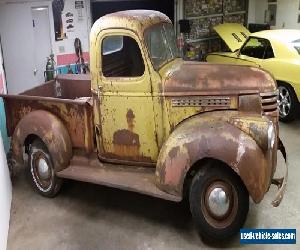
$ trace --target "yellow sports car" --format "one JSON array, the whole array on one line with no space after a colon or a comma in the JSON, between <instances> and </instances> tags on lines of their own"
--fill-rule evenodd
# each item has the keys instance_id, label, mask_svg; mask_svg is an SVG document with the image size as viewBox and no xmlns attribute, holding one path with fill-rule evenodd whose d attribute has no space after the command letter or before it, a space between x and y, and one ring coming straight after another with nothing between
<instances>
[{"instance_id":1,"label":"yellow sports car","mask_svg":"<svg viewBox=\"0 0 300 250\"><path fill-rule=\"evenodd\" d=\"M219 63L223 63L247 65L260 67L268 71L273 75L277 82L279 91L279 112L281 121L290 121L294 119L298 103L300 99L300 30L269 30L251 33L242 25L233 23L224 23L213 28L227 45L231 52L220 52L208 54L206 58L206 62Z\"/></svg>"}]
</instances>

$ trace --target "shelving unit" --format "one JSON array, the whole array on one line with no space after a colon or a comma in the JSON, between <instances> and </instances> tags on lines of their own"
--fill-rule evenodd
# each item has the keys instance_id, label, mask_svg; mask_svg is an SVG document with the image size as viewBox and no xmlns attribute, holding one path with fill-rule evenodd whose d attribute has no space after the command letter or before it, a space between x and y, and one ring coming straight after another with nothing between
<instances>
[{"instance_id":1,"label":"shelving unit","mask_svg":"<svg viewBox=\"0 0 300 250\"><path fill-rule=\"evenodd\" d=\"M186 39L187 43L192 44L195 49L196 47L196 53L204 55L204 54L215 51L220 51L224 47L221 40L213 29L213 27L219 24L227 22L240 23L246 25L248 4L248 0L184 0L184 18L190 20L191 27L191 31L189 35Z\"/></svg>"}]
</instances>

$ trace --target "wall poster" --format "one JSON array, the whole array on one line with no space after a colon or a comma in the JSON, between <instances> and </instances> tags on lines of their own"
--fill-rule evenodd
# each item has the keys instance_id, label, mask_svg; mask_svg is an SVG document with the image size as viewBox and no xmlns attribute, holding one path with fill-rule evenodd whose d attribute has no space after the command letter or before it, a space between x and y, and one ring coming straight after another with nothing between
<instances>
[{"instance_id":1,"label":"wall poster","mask_svg":"<svg viewBox=\"0 0 300 250\"><path fill-rule=\"evenodd\" d=\"M62 39L66 38L66 35L64 31L64 27L62 17L62 13L64 9L65 3L65 1L63 0L52 0L52 6L54 23L55 39L57 41L64 40Z\"/></svg>"}]
</instances>

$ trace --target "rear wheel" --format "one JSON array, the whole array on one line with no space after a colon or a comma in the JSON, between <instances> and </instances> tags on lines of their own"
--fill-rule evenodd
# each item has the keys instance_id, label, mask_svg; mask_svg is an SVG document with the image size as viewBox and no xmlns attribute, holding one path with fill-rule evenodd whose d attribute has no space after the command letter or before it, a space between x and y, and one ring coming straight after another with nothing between
<instances>
[{"instance_id":1,"label":"rear wheel","mask_svg":"<svg viewBox=\"0 0 300 250\"><path fill-rule=\"evenodd\" d=\"M240 178L230 168L229 170L226 166L210 166L202 168L194 177L191 184L189 196L190 208L196 225L202 237L207 240L225 240L235 235L243 225L247 216L249 208L249 197L248 192Z\"/></svg>"},{"instance_id":2,"label":"rear wheel","mask_svg":"<svg viewBox=\"0 0 300 250\"><path fill-rule=\"evenodd\" d=\"M278 83L279 96L278 100L279 110L280 121L284 122L288 122L294 120L295 118L298 101L298 100L293 88L288 84L286 83Z\"/></svg>"},{"instance_id":3,"label":"rear wheel","mask_svg":"<svg viewBox=\"0 0 300 250\"><path fill-rule=\"evenodd\" d=\"M29 161L28 161L30 169L31 175L31 179L34 187L38 192L44 196L49 197L54 197L59 191L62 185L63 180L56 176L51 157L48 150L46 146L40 139L36 139L30 146L29 153Z\"/></svg>"}]
</instances>

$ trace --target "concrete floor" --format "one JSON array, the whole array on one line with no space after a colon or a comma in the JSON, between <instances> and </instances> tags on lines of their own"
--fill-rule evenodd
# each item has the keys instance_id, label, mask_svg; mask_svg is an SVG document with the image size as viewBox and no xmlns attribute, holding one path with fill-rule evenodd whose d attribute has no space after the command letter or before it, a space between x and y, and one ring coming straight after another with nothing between
<instances>
[{"instance_id":1,"label":"concrete floor","mask_svg":"<svg viewBox=\"0 0 300 250\"><path fill-rule=\"evenodd\" d=\"M193 225L191 216L185 206L137 194L89 184L69 181L64 186L59 196L53 199L43 198L32 190L28 177L24 169L20 169L13 181L13 197L8 245L8 249L111 249L202 249L211 247L202 242ZM288 188L282 203L279 208L273 208L270 204L277 188L273 187L260 204L256 205L251 202L249 213L245 228L297 228L299 237L300 213L300 200L299 196L300 184L300 169L298 164L300 160L300 119L290 124L280 124L281 130L281 137L287 149L290 164ZM239 235L222 247L230 248L256 249L296 249L298 246L274 246L270 245L254 246L239 246ZM277 167L282 168L282 159Z\"/></svg>"}]
</instances>

